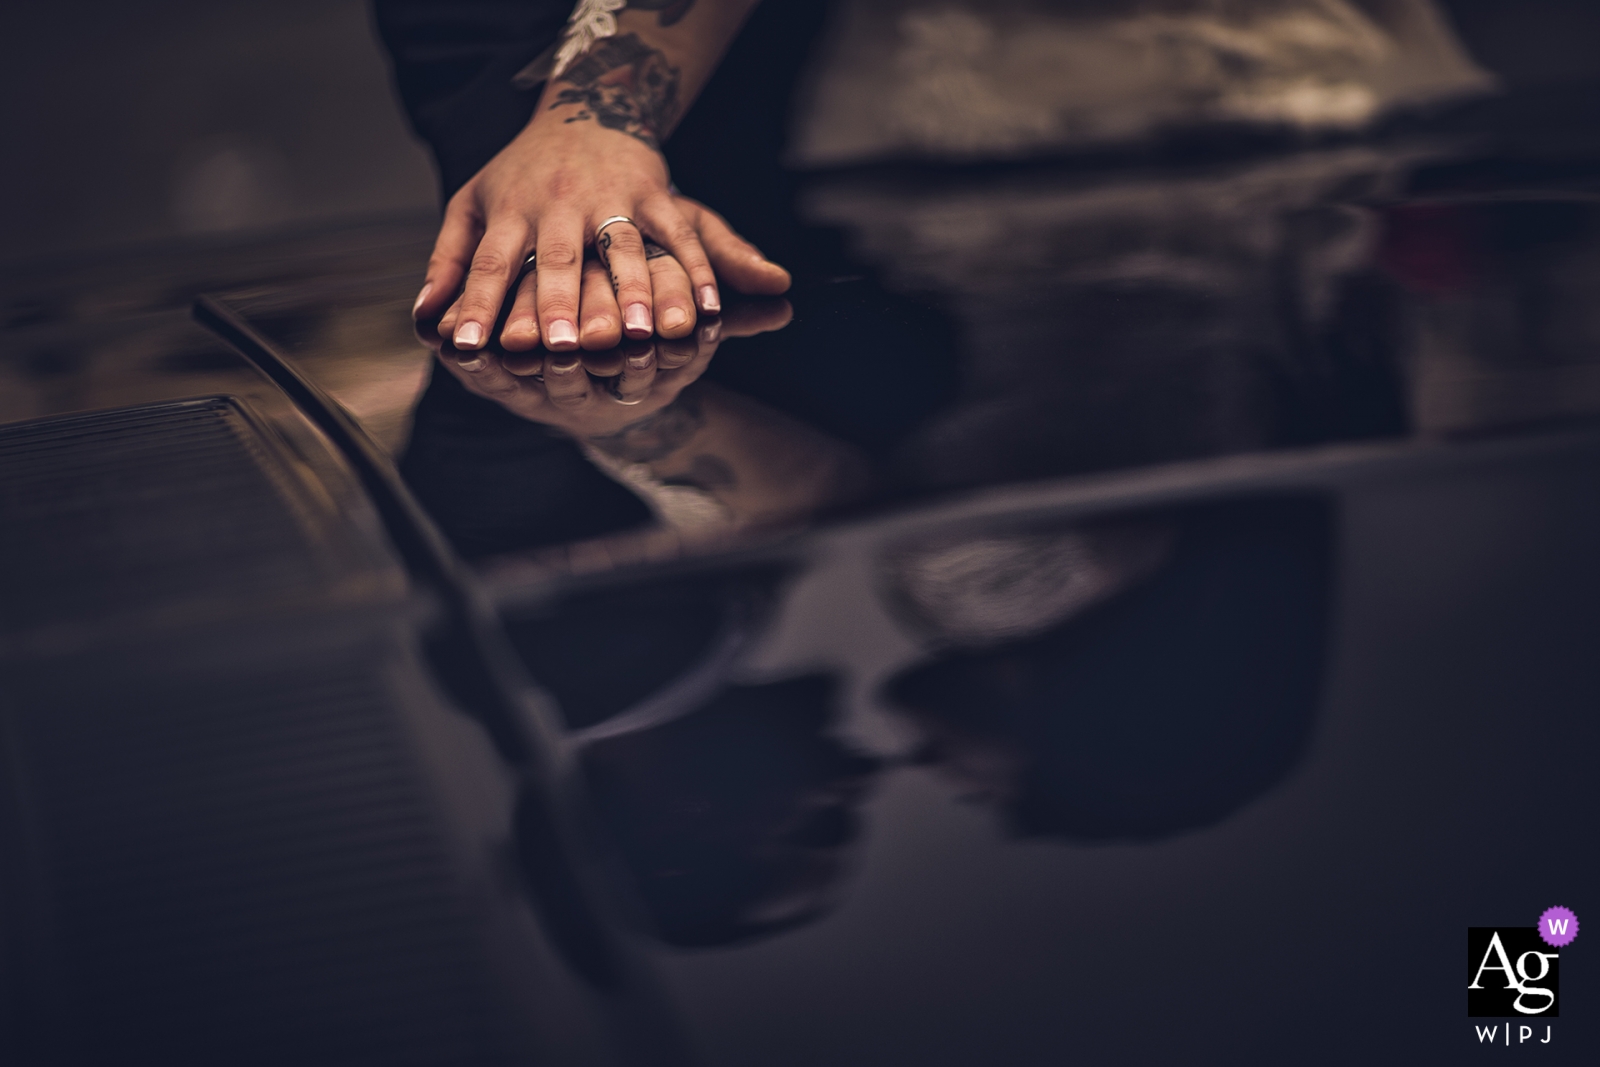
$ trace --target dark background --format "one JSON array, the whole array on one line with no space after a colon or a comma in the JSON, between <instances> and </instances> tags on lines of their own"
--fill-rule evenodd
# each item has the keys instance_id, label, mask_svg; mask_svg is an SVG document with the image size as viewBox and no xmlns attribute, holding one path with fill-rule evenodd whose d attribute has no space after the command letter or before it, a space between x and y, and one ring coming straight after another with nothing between
<instances>
[{"instance_id":1,"label":"dark background","mask_svg":"<svg viewBox=\"0 0 1600 1067\"><path fill-rule=\"evenodd\" d=\"M148 0L135 4L88 0L10 5L4 25L10 53L0 68L0 142L6 145L7 164L0 172L0 263L68 255L134 242L271 227L315 225L321 219L433 211L435 195L430 163L405 126L392 97L386 61L372 33L370 12L364 0L277 0L271 4L236 0ZM1450 0L1446 4L1473 53L1515 89L1600 79L1600 5L1591 0Z\"/></svg>"},{"instance_id":2,"label":"dark background","mask_svg":"<svg viewBox=\"0 0 1600 1067\"><path fill-rule=\"evenodd\" d=\"M4 25L10 53L0 68L0 139L8 161L0 171L0 260L12 261L190 234L314 224L324 219L434 210L436 199L431 163L407 130L391 91L387 62L371 29L371 13L365 0L145 0L132 4L89 0L9 5Z\"/></svg>"}]
</instances>

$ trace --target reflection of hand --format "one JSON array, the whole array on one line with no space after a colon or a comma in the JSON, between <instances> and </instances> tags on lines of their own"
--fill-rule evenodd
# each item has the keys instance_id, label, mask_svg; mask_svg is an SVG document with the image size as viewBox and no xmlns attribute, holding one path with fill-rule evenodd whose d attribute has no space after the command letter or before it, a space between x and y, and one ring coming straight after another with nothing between
<instances>
[{"instance_id":1,"label":"reflection of hand","mask_svg":"<svg viewBox=\"0 0 1600 1067\"><path fill-rule=\"evenodd\" d=\"M684 339L632 342L621 348L599 353L508 352L498 348L464 352L421 325L418 333L434 348L442 364L470 391L491 400L523 418L550 425L581 439L615 434L670 405L680 392L702 374L722 340L783 328L793 314L788 302L780 299L732 307L724 317L703 322L693 335Z\"/></svg>"}]
</instances>

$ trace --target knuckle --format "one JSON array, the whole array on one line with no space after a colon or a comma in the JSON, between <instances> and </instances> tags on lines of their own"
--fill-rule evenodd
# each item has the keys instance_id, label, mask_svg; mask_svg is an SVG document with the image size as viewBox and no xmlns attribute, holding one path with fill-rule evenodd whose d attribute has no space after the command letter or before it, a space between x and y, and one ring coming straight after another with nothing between
<instances>
[{"instance_id":1,"label":"knuckle","mask_svg":"<svg viewBox=\"0 0 1600 1067\"><path fill-rule=\"evenodd\" d=\"M460 257L453 253L440 249L436 249L429 258L426 270L427 275L431 277L456 268L460 261Z\"/></svg>"},{"instance_id":2,"label":"knuckle","mask_svg":"<svg viewBox=\"0 0 1600 1067\"><path fill-rule=\"evenodd\" d=\"M674 244L683 243L698 243L698 235L696 230L685 220L680 217L671 221L666 230L667 236Z\"/></svg>"},{"instance_id":3,"label":"knuckle","mask_svg":"<svg viewBox=\"0 0 1600 1067\"><path fill-rule=\"evenodd\" d=\"M491 307L497 312L502 302L493 286L481 282L470 285L458 303L458 316L465 316L471 312Z\"/></svg>"},{"instance_id":4,"label":"knuckle","mask_svg":"<svg viewBox=\"0 0 1600 1067\"><path fill-rule=\"evenodd\" d=\"M569 199L576 195L583 183L582 175L576 170L567 166L562 166L548 177L546 187L546 192L551 200L558 201Z\"/></svg>"},{"instance_id":5,"label":"knuckle","mask_svg":"<svg viewBox=\"0 0 1600 1067\"><path fill-rule=\"evenodd\" d=\"M538 248L538 263L541 268L570 268L579 265L582 261L581 247L567 240L557 240Z\"/></svg>"},{"instance_id":6,"label":"knuckle","mask_svg":"<svg viewBox=\"0 0 1600 1067\"><path fill-rule=\"evenodd\" d=\"M670 255L664 255L648 260L647 264L650 274L654 277L665 275L678 275L683 273L683 267L676 258Z\"/></svg>"},{"instance_id":7,"label":"knuckle","mask_svg":"<svg viewBox=\"0 0 1600 1067\"><path fill-rule=\"evenodd\" d=\"M631 279L620 282L617 288L617 296L619 300L633 300L650 303L654 295L652 288L647 282L639 279Z\"/></svg>"},{"instance_id":8,"label":"knuckle","mask_svg":"<svg viewBox=\"0 0 1600 1067\"><path fill-rule=\"evenodd\" d=\"M495 276L502 276L508 273L511 265L509 257L499 249L480 249L473 257L471 269L474 274L479 274Z\"/></svg>"},{"instance_id":9,"label":"knuckle","mask_svg":"<svg viewBox=\"0 0 1600 1067\"><path fill-rule=\"evenodd\" d=\"M705 253L697 238L692 237L676 248L675 255L682 267L691 273L708 270L709 266Z\"/></svg>"}]
</instances>

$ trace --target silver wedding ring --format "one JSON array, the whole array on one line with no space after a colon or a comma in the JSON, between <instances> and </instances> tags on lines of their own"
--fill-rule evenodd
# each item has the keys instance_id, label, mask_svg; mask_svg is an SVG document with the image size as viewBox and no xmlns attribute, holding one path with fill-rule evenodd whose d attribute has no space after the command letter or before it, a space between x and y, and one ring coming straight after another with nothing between
<instances>
[{"instance_id":1,"label":"silver wedding ring","mask_svg":"<svg viewBox=\"0 0 1600 1067\"><path fill-rule=\"evenodd\" d=\"M598 246L601 234L610 226L619 223L626 223L637 226L633 219L624 215L616 215L608 218L598 225L595 232L595 238Z\"/></svg>"},{"instance_id":2,"label":"silver wedding ring","mask_svg":"<svg viewBox=\"0 0 1600 1067\"><path fill-rule=\"evenodd\" d=\"M638 230L638 223L623 214L614 214L610 218L595 228L595 252L607 269L611 270L611 256L606 255L605 240L605 227L614 226L620 222L625 222Z\"/></svg>"}]
</instances>

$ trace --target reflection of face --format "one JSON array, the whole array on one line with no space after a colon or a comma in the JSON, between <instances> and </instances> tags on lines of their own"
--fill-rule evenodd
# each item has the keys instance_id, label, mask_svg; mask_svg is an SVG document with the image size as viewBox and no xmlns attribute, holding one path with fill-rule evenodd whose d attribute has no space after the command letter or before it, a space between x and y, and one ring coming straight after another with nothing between
<instances>
[{"instance_id":1,"label":"reflection of face","mask_svg":"<svg viewBox=\"0 0 1600 1067\"><path fill-rule=\"evenodd\" d=\"M595 803L626 861L661 937L672 944L722 944L758 936L816 918L829 903L861 831L857 812L877 765L850 752L823 733L830 717L833 685L827 678L803 678L775 684L725 689L693 715L650 730L597 742L580 757Z\"/></svg>"},{"instance_id":2,"label":"reflection of face","mask_svg":"<svg viewBox=\"0 0 1600 1067\"><path fill-rule=\"evenodd\" d=\"M917 761L932 764L957 787L962 801L1005 806L1015 802L1026 763L1026 754L1004 740L967 734L950 728L936 718L913 711L912 715L924 731L924 742Z\"/></svg>"},{"instance_id":3,"label":"reflection of face","mask_svg":"<svg viewBox=\"0 0 1600 1067\"><path fill-rule=\"evenodd\" d=\"M770 827L770 835L759 849L773 873L776 892L746 910L740 918L752 926L789 925L815 915L830 902L848 863L851 850L860 838L860 823L857 810L865 796L871 778L865 774L844 775L796 797L786 819Z\"/></svg>"}]
</instances>

